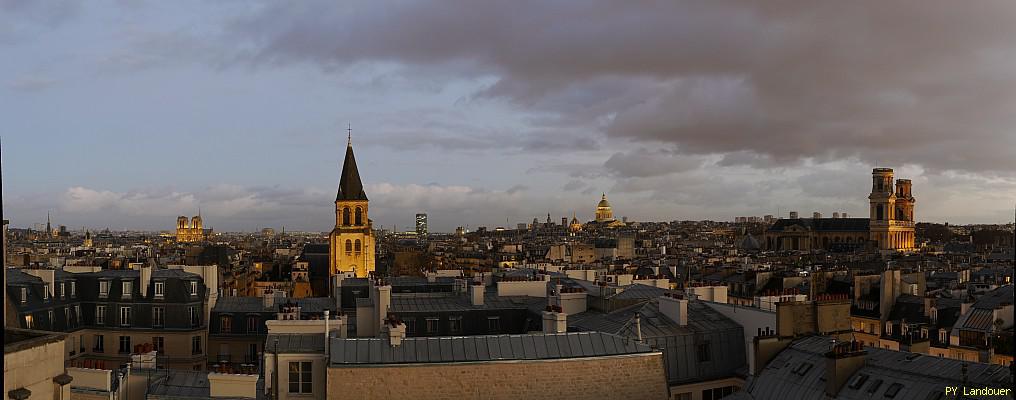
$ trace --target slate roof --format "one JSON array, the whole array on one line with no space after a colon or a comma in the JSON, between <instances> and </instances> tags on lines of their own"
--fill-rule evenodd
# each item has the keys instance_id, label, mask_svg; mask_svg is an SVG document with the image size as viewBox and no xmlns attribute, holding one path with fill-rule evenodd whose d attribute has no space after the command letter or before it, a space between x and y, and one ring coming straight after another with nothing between
<instances>
[{"instance_id":1,"label":"slate roof","mask_svg":"<svg viewBox=\"0 0 1016 400\"><path fill-rule=\"evenodd\" d=\"M265 344L267 352L273 352L277 351L284 354L320 354L324 352L324 334L268 334ZM279 344L275 344L277 339Z\"/></svg>"},{"instance_id":2,"label":"slate roof","mask_svg":"<svg viewBox=\"0 0 1016 400\"><path fill-rule=\"evenodd\" d=\"M25 285L32 284L43 284L43 280L37 276L31 275L14 268L6 268L6 283L9 284Z\"/></svg>"},{"instance_id":3,"label":"slate roof","mask_svg":"<svg viewBox=\"0 0 1016 400\"><path fill-rule=\"evenodd\" d=\"M542 309L546 304L546 298L523 296L500 296L488 290L485 294L483 305L473 305L468 296L445 293L414 293L408 294L392 293L391 298L390 310L395 313L406 312L453 312L486 309L532 309L537 308Z\"/></svg>"},{"instance_id":4,"label":"slate roof","mask_svg":"<svg viewBox=\"0 0 1016 400\"><path fill-rule=\"evenodd\" d=\"M781 219L769 228L769 231L782 231L794 225L800 225L809 230L819 232L823 231L840 232L848 231L859 232L869 232L869 218L798 218L796 219Z\"/></svg>"},{"instance_id":5,"label":"slate roof","mask_svg":"<svg viewBox=\"0 0 1016 400\"><path fill-rule=\"evenodd\" d=\"M571 332L552 334L540 333L528 334L406 338L397 346L392 347L387 339L368 338L364 339L349 339L333 338L331 344L331 365L351 365L466 362L489 361L562 359L649 353L655 352L652 348L618 336L599 332Z\"/></svg>"},{"instance_id":6,"label":"slate roof","mask_svg":"<svg viewBox=\"0 0 1016 400\"><path fill-rule=\"evenodd\" d=\"M849 378L837 395L836 399L867 399L922 400L946 397L935 397L936 392L942 392L945 386L958 386L962 379L962 365L967 364L968 387L1012 387L1012 379L1008 367L997 365L969 362L921 354L866 347L867 355L863 366ZM813 336L798 340L774 357L757 376L746 383L743 392L731 398L738 399L799 399L824 398L826 359L824 353L830 349L830 337ZM898 390L894 395L886 395L890 390Z\"/></svg>"},{"instance_id":7,"label":"slate roof","mask_svg":"<svg viewBox=\"0 0 1016 400\"><path fill-rule=\"evenodd\" d=\"M144 375L151 373L151 381L146 398L156 400L206 399L211 398L207 371L167 370L135 370L131 373ZM256 383L258 398L263 398L264 388L264 382L262 378ZM234 399L251 399L246 397L215 397L219 399L227 400Z\"/></svg>"},{"instance_id":8,"label":"slate roof","mask_svg":"<svg viewBox=\"0 0 1016 400\"><path fill-rule=\"evenodd\" d=\"M290 302L298 304L301 308L301 312L306 313L321 313L325 310L334 311L335 303L333 299L327 297L305 298L282 298L276 299L276 306L268 308L264 307L263 299L258 297L220 296L211 312L228 313L248 313L277 312L279 304Z\"/></svg>"},{"instance_id":9,"label":"slate roof","mask_svg":"<svg viewBox=\"0 0 1016 400\"><path fill-rule=\"evenodd\" d=\"M345 200L368 200L363 188L356 164L351 144L347 145L337 194L336 201Z\"/></svg>"}]
</instances>

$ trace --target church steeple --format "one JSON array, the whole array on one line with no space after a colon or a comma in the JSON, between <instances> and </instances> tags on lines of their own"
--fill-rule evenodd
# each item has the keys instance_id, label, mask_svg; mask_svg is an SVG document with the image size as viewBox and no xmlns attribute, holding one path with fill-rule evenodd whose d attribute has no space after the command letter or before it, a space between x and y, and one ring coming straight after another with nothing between
<instances>
[{"instance_id":1,"label":"church steeple","mask_svg":"<svg viewBox=\"0 0 1016 400\"><path fill-rule=\"evenodd\" d=\"M336 199L336 201L347 200L368 200L363 188L361 180L358 171L351 143L351 133L348 141L338 189Z\"/></svg>"}]
</instances>

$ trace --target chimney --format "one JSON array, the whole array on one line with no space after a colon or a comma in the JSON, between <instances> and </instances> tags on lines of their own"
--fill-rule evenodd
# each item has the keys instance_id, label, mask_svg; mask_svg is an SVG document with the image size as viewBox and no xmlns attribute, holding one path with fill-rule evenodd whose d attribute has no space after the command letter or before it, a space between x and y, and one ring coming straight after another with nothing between
<instances>
[{"instance_id":1,"label":"chimney","mask_svg":"<svg viewBox=\"0 0 1016 400\"><path fill-rule=\"evenodd\" d=\"M476 306L480 306L484 304L484 290L485 288L482 281L475 281L470 284L469 289L469 293L472 305Z\"/></svg>"},{"instance_id":2,"label":"chimney","mask_svg":"<svg viewBox=\"0 0 1016 400\"><path fill-rule=\"evenodd\" d=\"M822 218L822 214L819 212L813 212L813 218L816 219L820 219Z\"/></svg>"},{"instance_id":3,"label":"chimney","mask_svg":"<svg viewBox=\"0 0 1016 400\"><path fill-rule=\"evenodd\" d=\"M924 300L924 306L923 313L925 317L930 317L932 308L935 307L936 302L934 297L925 297Z\"/></svg>"},{"instance_id":4,"label":"chimney","mask_svg":"<svg viewBox=\"0 0 1016 400\"><path fill-rule=\"evenodd\" d=\"M282 292L278 292L272 289L269 289L263 293L263 309L271 309L275 308L276 304L276 297Z\"/></svg>"},{"instance_id":5,"label":"chimney","mask_svg":"<svg viewBox=\"0 0 1016 400\"><path fill-rule=\"evenodd\" d=\"M641 317L639 312L636 312L634 316L634 327L636 335L637 341L637 342L641 343L643 339L642 335L641 324Z\"/></svg>"},{"instance_id":6,"label":"chimney","mask_svg":"<svg viewBox=\"0 0 1016 400\"><path fill-rule=\"evenodd\" d=\"M379 322L373 326L383 328L384 321L390 307L391 299L391 287L385 280L377 280L371 293L372 297L372 302L375 308L374 310L375 314L374 321Z\"/></svg>"},{"instance_id":7,"label":"chimney","mask_svg":"<svg viewBox=\"0 0 1016 400\"><path fill-rule=\"evenodd\" d=\"M337 313L342 307L342 283L344 279L344 275L340 274L333 275L333 290L332 295L334 298L334 300Z\"/></svg>"},{"instance_id":8,"label":"chimney","mask_svg":"<svg viewBox=\"0 0 1016 400\"><path fill-rule=\"evenodd\" d=\"M852 341L837 343L834 341L831 351L825 354L826 361L825 378L826 386L825 393L832 398L836 397L840 390L850 377L856 373L865 363L866 353L861 342Z\"/></svg>"},{"instance_id":9,"label":"chimney","mask_svg":"<svg viewBox=\"0 0 1016 400\"><path fill-rule=\"evenodd\" d=\"M141 296L143 297L147 296L149 286L151 282L152 274L153 269L151 265L146 265L140 268L140 272L139 287Z\"/></svg>"},{"instance_id":10,"label":"chimney","mask_svg":"<svg viewBox=\"0 0 1016 400\"><path fill-rule=\"evenodd\" d=\"M406 336L406 325L392 316L388 316L390 317L383 322L382 330L384 334L389 340L391 346L396 347L400 345L402 341Z\"/></svg>"},{"instance_id":11,"label":"chimney","mask_svg":"<svg viewBox=\"0 0 1016 400\"><path fill-rule=\"evenodd\" d=\"M666 293L658 299L660 313L681 326L687 326L687 307L688 301L683 294L677 293Z\"/></svg>"},{"instance_id":12,"label":"chimney","mask_svg":"<svg viewBox=\"0 0 1016 400\"><path fill-rule=\"evenodd\" d=\"M799 215L797 211L793 211L789 212L789 218L791 219L795 219L799 218Z\"/></svg>"},{"instance_id":13,"label":"chimney","mask_svg":"<svg viewBox=\"0 0 1016 400\"><path fill-rule=\"evenodd\" d=\"M563 312L560 306L547 306L547 309L543 313L543 333L563 333L567 332L567 314Z\"/></svg>"},{"instance_id":14,"label":"chimney","mask_svg":"<svg viewBox=\"0 0 1016 400\"><path fill-rule=\"evenodd\" d=\"M840 218L840 213L838 212L833 212L832 217L833 218Z\"/></svg>"}]
</instances>

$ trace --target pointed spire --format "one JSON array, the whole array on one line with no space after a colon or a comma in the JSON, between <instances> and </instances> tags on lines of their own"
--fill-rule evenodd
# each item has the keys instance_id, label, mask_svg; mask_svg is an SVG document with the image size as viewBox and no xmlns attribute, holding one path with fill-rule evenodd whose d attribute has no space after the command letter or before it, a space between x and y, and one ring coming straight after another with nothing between
<instances>
[{"instance_id":1,"label":"pointed spire","mask_svg":"<svg viewBox=\"0 0 1016 400\"><path fill-rule=\"evenodd\" d=\"M363 188L356 164L355 158L351 144L351 130L349 131L350 138L347 147L344 160L337 194L336 201L345 200L368 200Z\"/></svg>"},{"instance_id":2,"label":"pointed spire","mask_svg":"<svg viewBox=\"0 0 1016 400\"><path fill-rule=\"evenodd\" d=\"M351 147L351 124L348 124L347 122L347 147Z\"/></svg>"}]
</instances>

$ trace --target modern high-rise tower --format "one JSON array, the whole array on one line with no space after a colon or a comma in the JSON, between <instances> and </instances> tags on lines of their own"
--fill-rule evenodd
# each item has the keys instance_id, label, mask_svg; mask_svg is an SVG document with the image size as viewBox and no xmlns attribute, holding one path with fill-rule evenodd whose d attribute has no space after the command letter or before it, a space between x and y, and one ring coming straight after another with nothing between
<instances>
[{"instance_id":1,"label":"modern high-rise tower","mask_svg":"<svg viewBox=\"0 0 1016 400\"><path fill-rule=\"evenodd\" d=\"M428 235L428 223L427 218L428 218L426 213L419 213L415 215L416 220L415 224L417 236L424 236Z\"/></svg>"},{"instance_id":2,"label":"modern high-rise tower","mask_svg":"<svg viewBox=\"0 0 1016 400\"><path fill-rule=\"evenodd\" d=\"M348 141L335 203L335 211L336 215L335 226L329 236L330 252L329 276L353 271L356 277L366 277L375 270L374 237L371 220L367 217L369 202L363 188L356 164L350 137Z\"/></svg>"}]
</instances>

